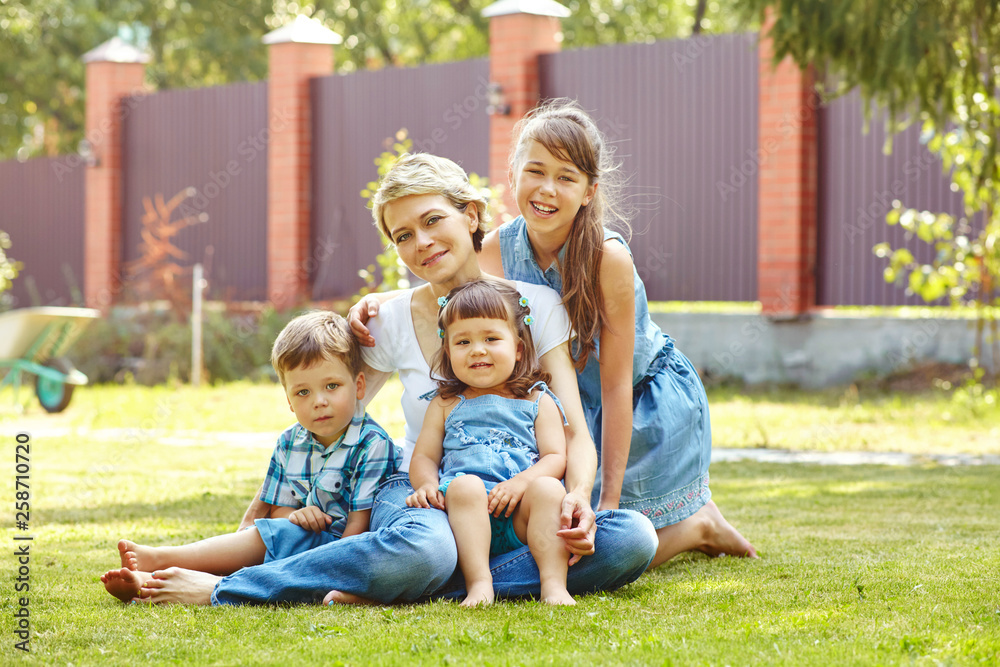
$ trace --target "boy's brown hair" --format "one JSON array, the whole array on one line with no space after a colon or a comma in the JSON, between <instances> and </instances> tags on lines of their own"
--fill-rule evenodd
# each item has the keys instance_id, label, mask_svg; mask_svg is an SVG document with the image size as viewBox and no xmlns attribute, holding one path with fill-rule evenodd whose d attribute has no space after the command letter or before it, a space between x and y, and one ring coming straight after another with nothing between
<instances>
[{"instance_id":1,"label":"boy's brown hair","mask_svg":"<svg viewBox=\"0 0 1000 667\"><path fill-rule=\"evenodd\" d=\"M331 361L340 360L355 378L361 371L362 363L360 346L343 317L331 311L310 311L291 320L278 335L272 348L271 363L284 387L286 372L302 367L308 367L322 360Z\"/></svg>"}]
</instances>

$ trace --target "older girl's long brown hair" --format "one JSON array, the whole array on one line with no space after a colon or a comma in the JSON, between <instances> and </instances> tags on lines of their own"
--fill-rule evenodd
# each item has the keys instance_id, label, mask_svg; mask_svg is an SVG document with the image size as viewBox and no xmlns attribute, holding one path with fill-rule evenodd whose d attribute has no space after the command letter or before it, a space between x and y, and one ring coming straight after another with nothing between
<instances>
[{"instance_id":1,"label":"older girl's long brown hair","mask_svg":"<svg viewBox=\"0 0 1000 667\"><path fill-rule=\"evenodd\" d=\"M557 98L527 113L515 126L514 153L511 160L514 169L518 169L523 155L531 141L537 141L558 159L571 163L588 177L588 185L600 183L590 204L580 207L566 243L565 259L558 264L562 281L562 298L576 336L574 364L578 372L583 370L591 353L595 351L600 333L609 323L600 282L600 270L603 257L604 225L607 219L627 228L627 222L619 209L617 170L611 151L593 120L573 101Z\"/></svg>"}]
</instances>

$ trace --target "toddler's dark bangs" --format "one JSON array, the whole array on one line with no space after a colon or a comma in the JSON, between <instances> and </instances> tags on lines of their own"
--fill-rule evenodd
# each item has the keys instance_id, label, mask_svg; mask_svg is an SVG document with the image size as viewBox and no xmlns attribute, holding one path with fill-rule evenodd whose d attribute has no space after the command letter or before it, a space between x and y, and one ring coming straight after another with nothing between
<instances>
[{"instance_id":1,"label":"toddler's dark bangs","mask_svg":"<svg viewBox=\"0 0 1000 667\"><path fill-rule=\"evenodd\" d=\"M511 319L508 305L500 294L492 289L482 289L471 288L463 290L452 298L447 307L446 316L446 327L458 320L476 318L500 319L509 323Z\"/></svg>"}]
</instances>

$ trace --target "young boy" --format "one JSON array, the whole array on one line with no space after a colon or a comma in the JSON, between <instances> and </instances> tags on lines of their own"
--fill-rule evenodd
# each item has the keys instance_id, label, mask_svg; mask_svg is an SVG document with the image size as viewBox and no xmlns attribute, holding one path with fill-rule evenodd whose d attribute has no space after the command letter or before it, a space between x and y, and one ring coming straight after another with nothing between
<instances>
[{"instance_id":1,"label":"young boy","mask_svg":"<svg viewBox=\"0 0 1000 667\"><path fill-rule=\"evenodd\" d=\"M270 507L270 519L258 519L253 527L240 532L218 536L187 545L155 547L141 545L122 539L118 544L122 567L100 576L108 592L124 602L140 597L156 599L155 580L148 586L152 572L171 566L225 576L247 566L284 558L368 530L375 492L380 483L400 467L401 453L384 430L365 413L362 402L366 389L359 346L344 318L330 312L316 311L297 317L286 326L274 342L271 359L297 423L280 434L259 498Z\"/></svg>"}]
</instances>

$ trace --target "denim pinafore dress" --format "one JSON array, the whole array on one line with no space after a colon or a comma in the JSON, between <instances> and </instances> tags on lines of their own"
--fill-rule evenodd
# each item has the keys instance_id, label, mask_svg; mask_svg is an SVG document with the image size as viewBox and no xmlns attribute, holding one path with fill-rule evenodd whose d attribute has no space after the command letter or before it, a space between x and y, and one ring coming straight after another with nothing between
<instances>
[{"instance_id":1,"label":"denim pinafore dress","mask_svg":"<svg viewBox=\"0 0 1000 667\"><path fill-rule=\"evenodd\" d=\"M711 499L708 469L711 456L711 431L706 393L693 365L674 345L673 339L662 332L650 318L644 285L633 267L635 302L635 345L632 377L633 387L633 430L628 460L621 493L620 507L640 512L649 518L657 529L672 525L694 514ZM519 217L501 226L498 231L505 278L549 286L562 294L562 280L555 263L544 271L539 267L529 240L524 217ZM602 413L598 340L584 370L578 374L578 384L589 429L597 446L598 461L601 455ZM596 507L600 497L601 471L599 467L592 495L592 504ZM614 239L628 247L622 236L605 228L605 240ZM565 246L559 255L560 262L564 258Z\"/></svg>"},{"instance_id":2,"label":"denim pinafore dress","mask_svg":"<svg viewBox=\"0 0 1000 667\"><path fill-rule=\"evenodd\" d=\"M439 480L439 489L446 494L449 485L459 476L474 475L480 478L488 492L499 483L510 479L539 460L534 425L538 410L539 393L535 400L486 395L468 399L459 393L459 404L453 408L445 421L445 434ZM514 531L513 517L489 515L491 534L490 556L499 555L523 546ZM566 424L565 414L560 403L544 382L537 382L529 389L529 393L537 388L553 398ZM438 392L434 391L420 397L429 399Z\"/></svg>"},{"instance_id":3,"label":"denim pinafore dress","mask_svg":"<svg viewBox=\"0 0 1000 667\"><path fill-rule=\"evenodd\" d=\"M474 474L484 481L488 490L500 482L508 480L537 462L538 454L534 425L538 412L539 393L535 400L504 397L490 394L468 399L458 394L459 404L452 409L445 422L445 434L440 472L440 487L445 488L455 477L466 474ZM544 382L537 382L529 391L537 388L553 397L561 413L561 405Z\"/></svg>"}]
</instances>

